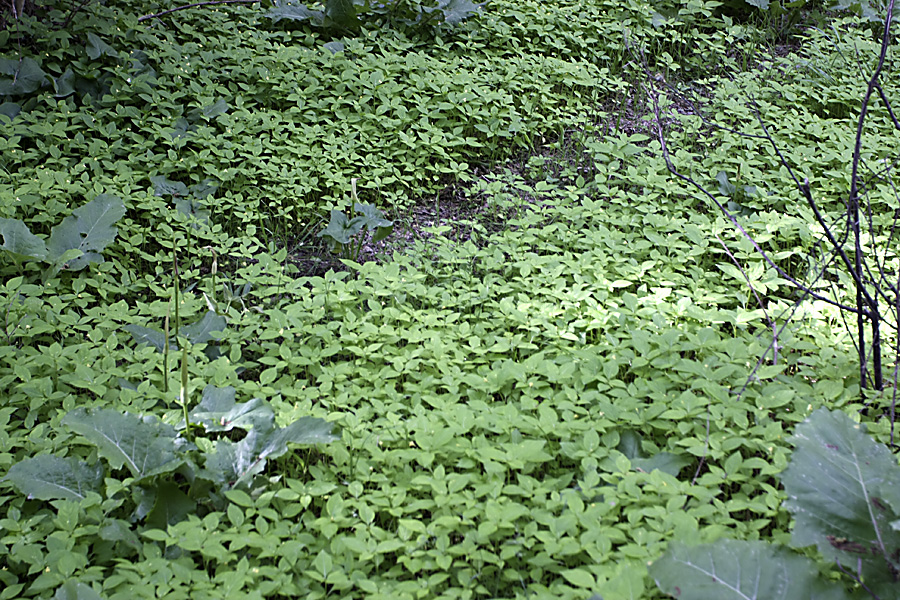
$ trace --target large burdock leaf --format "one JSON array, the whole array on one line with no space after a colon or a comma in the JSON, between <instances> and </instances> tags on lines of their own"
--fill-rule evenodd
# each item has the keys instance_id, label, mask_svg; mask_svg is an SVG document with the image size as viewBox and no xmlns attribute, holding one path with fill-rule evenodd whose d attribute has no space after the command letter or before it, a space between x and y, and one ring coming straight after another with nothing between
<instances>
[{"instance_id":1,"label":"large burdock leaf","mask_svg":"<svg viewBox=\"0 0 900 600\"><path fill-rule=\"evenodd\" d=\"M856 573L858 563L864 581L869 588L882 597L896 597L897 587L891 574L900 571L900 532L895 531L890 524L899 517L882 495L884 489L896 489L899 468L896 459L886 446L877 443L865 434L863 427L841 412L819 409L797 427L792 441L796 447L782 480L788 499L784 505L794 514L796 522L792 537L792 546L803 547L815 544L826 559L839 562Z\"/></svg>"},{"instance_id":2,"label":"large burdock leaf","mask_svg":"<svg viewBox=\"0 0 900 600\"><path fill-rule=\"evenodd\" d=\"M362 230L366 223L366 218L363 216L358 216L352 219L339 210L333 209L330 214L330 220L328 226L323 230L317 234L317 237L329 236L337 243L342 244L348 244L354 236Z\"/></svg>"},{"instance_id":3,"label":"large burdock leaf","mask_svg":"<svg viewBox=\"0 0 900 600\"><path fill-rule=\"evenodd\" d=\"M260 399L254 399L242 404L235 402L235 389L231 387L220 388L209 385L203 390L201 402L190 412L191 423L202 425L209 432L229 431L236 427L248 430L253 428L270 429L274 426L274 411Z\"/></svg>"},{"instance_id":4,"label":"large burdock leaf","mask_svg":"<svg viewBox=\"0 0 900 600\"><path fill-rule=\"evenodd\" d=\"M107 460L113 469L127 468L135 479L141 479L172 471L179 467L184 461L177 456L175 451L179 445L174 428L150 416L142 417L128 413L121 413L111 409L102 409L90 411L83 408L79 408L65 415L61 423L81 435L98 448L98 454Z\"/></svg>"},{"instance_id":5,"label":"large burdock leaf","mask_svg":"<svg viewBox=\"0 0 900 600\"><path fill-rule=\"evenodd\" d=\"M84 462L75 458L65 458L49 455L42 455L24 460L12 466L4 479L10 482L22 493L29 497L44 500L58 499L79 501L85 499L89 492L101 493L104 473L101 465L90 466Z\"/></svg>"},{"instance_id":6,"label":"large burdock leaf","mask_svg":"<svg viewBox=\"0 0 900 600\"><path fill-rule=\"evenodd\" d=\"M115 239L118 230L113 226L125 213L125 206L121 199L112 195L100 194L90 202L77 209L52 230L47 246L50 261L55 263L53 268L56 272L63 267L73 271L83 269L89 262L103 262L103 258L99 253ZM76 258L64 262L64 255L71 250L80 250L82 254Z\"/></svg>"},{"instance_id":7,"label":"large burdock leaf","mask_svg":"<svg viewBox=\"0 0 900 600\"><path fill-rule=\"evenodd\" d=\"M723 539L714 543L693 547L673 541L664 555L650 566L650 572L662 592L682 600L842 600L851 598L842 588L834 584L829 585L822 581L816 564L809 558L794 554L786 549L759 541L742 541Z\"/></svg>"},{"instance_id":8,"label":"large burdock leaf","mask_svg":"<svg viewBox=\"0 0 900 600\"><path fill-rule=\"evenodd\" d=\"M213 453L207 455L206 464L206 476L225 488L246 487L254 476L262 472L267 459L276 458L287 452L289 444L305 444L326 443L339 439L332 432L333 425L321 419L310 417L304 417L283 428L274 428L267 429L259 427L250 430L246 437L239 442L235 443L228 440L219 440Z\"/></svg>"},{"instance_id":9,"label":"large burdock leaf","mask_svg":"<svg viewBox=\"0 0 900 600\"><path fill-rule=\"evenodd\" d=\"M25 95L37 91L49 78L42 70L38 62L29 57L15 59L0 58L0 92L0 96L11 95Z\"/></svg>"},{"instance_id":10,"label":"large burdock leaf","mask_svg":"<svg viewBox=\"0 0 900 600\"><path fill-rule=\"evenodd\" d=\"M30 259L37 260L44 260L47 256L47 249L44 241L32 234L27 226L21 221L17 219L0 218L0 234L3 238L3 243L0 247L13 255L18 260Z\"/></svg>"},{"instance_id":11,"label":"large burdock leaf","mask_svg":"<svg viewBox=\"0 0 900 600\"><path fill-rule=\"evenodd\" d=\"M437 8L443 13L443 22L448 25L455 25L477 13L480 8L486 4L486 2L476 4L468 0L439 0Z\"/></svg>"},{"instance_id":12,"label":"large burdock leaf","mask_svg":"<svg viewBox=\"0 0 900 600\"><path fill-rule=\"evenodd\" d=\"M216 333L222 332L226 329L227 323L225 317L217 314L213 311L207 311L201 319L191 324L181 328L180 335L184 336L193 344L204 343L217 338Z\"/></svg>"},{"instance_id":13,"label":"large burdock leaf","mask_svg":"<svg viewBox=\"0 0 900 600\"><path fill-rule=\"evenodd\" d=\"M298 21L303 21L308 20L311 24L319 27L323 26L326 14L322 11L309 9L301 0L275 0L271 8L267 11L266 16L276 22L282 19Z\"/></svg>"}]
</instances>

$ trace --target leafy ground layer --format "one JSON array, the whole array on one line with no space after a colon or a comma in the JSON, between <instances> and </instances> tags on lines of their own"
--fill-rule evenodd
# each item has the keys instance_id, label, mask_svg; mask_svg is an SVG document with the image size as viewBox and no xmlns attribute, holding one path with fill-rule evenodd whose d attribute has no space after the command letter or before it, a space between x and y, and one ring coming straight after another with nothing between
<instances>
[{"instance_id":1,"label":"leafy ground layer","mask_svg":"<svg viewBox=\"0 0 900 600\"><path fill-rule=\"evenodd\" d=\"M195 321L213 304L228 318L223 334L193 345L187 367L192 398L208 384L236 387L238 399L265 398L284 424L309 414L335 423L342 440L271 461L269 487L232 495L228 508L195 514L163 529L136 522L126 534L103 529L112 519L128 521L122 498L102 504L28 500L6 486L0 499L0 597L51 597L64 581L76 579L106 598L324 597L369 598L605 597L660 597L645 572L670 539L787 539L789 522L775 476L785 468L793 426L820 405L857 411L869 399L860 393L852 345L835 310L822 303L806 302L779 336L778 362L762 358L795 295L695 190L669 175L647 109L657 97L675 164L722 197L783 267L802 278L817 234L794 186L767 143L703 125L701 112L740 131L761 132L749 96L789 160L809 177L826 209L838 212L846 189L856 107L862 90L853 56L874 56L872 35L855 21L837 21L829 34L811 32L788 58L759 61L753 28L726 23L714 3L496 2L457 29L416 37L373 26L332 54L319 30L273 24L255 7L208 9L139 24L140 3L120 3L79 14L41 57L43 71L60 77L71 64L95 95L55 98L50 89L17 99L23 110L3 126L0 213L42 235L98 192L120 196L128 209L104 263L42 283L38 265L3 258L5 328L0 331L0 473L26 457L46 453L97 460L59 422L76 407L111 407L179 421L178 374L150 344L137 345L126 325L162 329L173 295L172 247L179 253L183 320ZM332 208L347 208L354 177L362 197L417 233L380 260L325 271L315 236ZM863 151L872 164L898 144L885 116L877 114ZM412 226L412 216L434 205L433 229ZM892 214L893 195L872 190L874 205ZM664 81L701 99L697 106L677 97ZM51 35L29 21L25 42ZM876 409L870 431L887 434ZM100 53L88 33L101 37L111 50ZM107 480L108 491L123 487L121 473ZM17 53L13 34L5 40L4 55Z\"/></svg>"}]
</instances>

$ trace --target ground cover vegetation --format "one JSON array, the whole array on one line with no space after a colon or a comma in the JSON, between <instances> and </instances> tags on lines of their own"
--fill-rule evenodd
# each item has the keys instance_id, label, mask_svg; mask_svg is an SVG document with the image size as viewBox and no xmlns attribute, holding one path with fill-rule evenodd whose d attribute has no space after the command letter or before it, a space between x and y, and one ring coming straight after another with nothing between
<instances>
[{"instance_id":1,"label":"ground cover vegetation","mask_svg":"<svg viewBox=\"0 0 900 600\"><path fill-rule=\"evenodd\" d=\"M841 230L859 106L881 45L877 6L844 5L858 15L794 3L491 1L212 5L159 14L181 5L129 1L80 5L19 4L0 35L0 273L0 394L0 598L486 598L490 597L737 598L743 585L772 584L771 597L891 597L897 566L892 525L900 515L892 434L893 373L881 391L861 387L854 321L825 299L804 300L784 276L810 282L824 297L853 305L854 285L840 265L819 261L822 232L776 151L812 183L820 208ZM900 205L890 179L900 136L887 110L876 102L870 109L860 155L878 177L866 177L867 247L880 248L879 268L897 273L892 220ZM713 192L783 271L774 269L708 198L669 171L657 133L661 128L673 166ZM419 211L433 208L434 225L393 244ZM837 472L849 493L824 497L816 482ZM827 500L837 531L810 524ZM885 319L884 348L897 345L896 320ZM898 98L898 78L883 77L885 97ZM897 73L891 45L883 71ZM692 589L714 570L713 587ZM886 552L869 552L873 534Z\"/></svg>"}]
</instances>

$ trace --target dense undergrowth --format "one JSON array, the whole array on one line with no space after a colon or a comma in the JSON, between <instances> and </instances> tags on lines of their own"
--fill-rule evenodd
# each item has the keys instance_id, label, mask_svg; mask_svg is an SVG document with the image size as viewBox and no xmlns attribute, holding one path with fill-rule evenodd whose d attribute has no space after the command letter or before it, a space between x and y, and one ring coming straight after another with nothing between
<instances>
[{"instance_id":1,"label":"dense undergrowth","mask_svg":"<svg viewBox=\"0 0 900 600\"><path fill-rule=\"evenodd\" d=\"M111 242L88 264L55 272L9 251L1 257L0 474L29 457L51 455L110 470L82 500L26 498L7 479L0 488L0 598L253 598L260 597L423 598L553 597L658 598L646 569L673 538L710 542L720 537L787 542L791 525L777 476L787 465L793 428L822 405L865 419L876 440L888 441L887 398L860 391L851 338L834 307L806 301L779 337L778 360L756 365L771 341L771 318L783 325L796 295L696 192L669 174L648 119L647 104L669 84L698 93L699 105L667 104L666 133L677 166L719 192L745 225L792 275L804 278L819 233L768 143L702 124L698 109L737 130L760 133L750 98L788 159L809 177L826 211L841 212L862 82L855 60L876 54L871 25L844 16L792 40L791 54L779 59L751 20L737 24L717 2L493 2L459 25L407 31L376 20L340 38L305 24L274 22L257 6L209 7L137 22L153 8L136 1L88 5L60 29L65 12L23 18L0 35L5 59L34 58L32 84L5 79L0 119L0 218L22 221L39 238L99 193L121 198L126 210ZM266 401L281 426L310 416L332 422L341 439L274 457L252 485L237 485L192 511L154 512L137 490L159 474L128 472L67 427L85 410L116 409L181 426L207 385L232 389L240 402ZM332 210L349 212L356 199L378 208L399 227L415 207L439 201L451 186L459 207L480 206L479 217L443 223L375 262L343 261L339 271L308 269ZM876 107L864 143L867 164L892 156L900 138ZM876 223L899 208L890 187L869 189ZM158 489L193 486L198 472L180 465ZM166 332L173 331L177 279L179 320L195 328L172 341L170 360ZM197 444L198 455L240 438L233 433ZM896 77L885 88L896 98Z\"/></svg>"}]
</instances>

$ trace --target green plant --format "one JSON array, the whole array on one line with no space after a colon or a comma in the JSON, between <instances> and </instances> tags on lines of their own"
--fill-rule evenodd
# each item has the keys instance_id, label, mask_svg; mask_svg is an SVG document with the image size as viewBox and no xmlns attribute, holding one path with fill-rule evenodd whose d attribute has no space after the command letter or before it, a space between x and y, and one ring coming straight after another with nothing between
<instances>
[{"instance_id":1,"label":"green plant","mask_svg":"<svg viewBox=\"0 0 900 600\"><path fill-rule=\"evenodd\" d=\"M454 26L476 14L486 2L477 4L467 0L325 0L323 9L310 9L303 0L272 0L272 5L265 15L275 22L283 19L300 22L307 22L332 34L356 32L363 26L363 18L382 18L394 27L403 27L420 31L426 31L441 25ZM342 51L342 45L330 48Z\"/></svg>"},{"instance_id":2,"label":"green plant","mask_svg":"<svg viewBox=\"0 0 900 600\"><path fill-rule=\"evenodd\" d=\"M865 429L842 412L819 409L798 427L792 441L796 448L787 469L781 478L788 498L786 505L796 519L790 545L799 549L814 545L825 560L833 563L872 598L896 598L900 557L900 467L890 450L864 434ZM711 544L691 546L679 541L673 542L665 555L651 565L650 571L660 589L670 595L686 600L757 598L851 598L859 595L846 593L844 583L824 580L815 560L788 551L777 544L723 540Z\"/></svg>"},{"instance_id":3,"label":"green plant","mask_svg":"<svg viewBox=\"0 0 900 600\"><path fill-rule=\"evenodd\" d=\"M97 456L106 462L107 468L99 461L89 461L77 456L64 457L45 455L23 460L13 465L3 479L31 499L83 501L92 493L112 499L122 496L133 498L129 519L144 522L147 528L164 528L199 510L222 509L228 492L234 490L259 493L260 477L267 462L287 453L288 445L325 443L335 440L331 425L322 419L303 417L282 428L275 425L275 413L258 398L245 403L235 403L235 388L207 386L199 403L189 414L190 421L174 427L154 417L124 413L111 409L76 409L63 417L62 424L96 449ZM191 442L177 431L187 432L189 427L200 428L207 437ZM238 442L231 439L236 428L247 432Z\"/></svg>"},{"instance_id":4,"label":"green plant","mask_svg":"<svg viewBox=\"0 0 900 600\"><path fill-rule=\"evenodd\" d=\"M331 210L329 224L318 233L316 237L327 237L329 245L333 250L339 252L343 258L357 261L363 245L367 236L359 235L365 231L369 232L373 243L383 240L393 231L393 222L384 218L383 213L371 204L358 203L356 192L356 179L352 183L353 208L355 216L349 217L343 212L336 209Z\"/></svg>"},{"instance_id":5,"label":"green plant","mask_svg":"<svg viewBox=\"0 0 900 600\"><path fill-rule=\"evenodd\" d=\"M113 225L125 215L124 202L116 196L101 194L88 203L74 211L72 216L67 217L52 229L50 236L46 242L32 233L26 224L17 219L0 218L0 234L3 238L1 249L5 250L18 264L27 260L48 262L49 266L42 275L45 281L53 277L62 270L79 271L91 263L101 263L105 260L99 253L115 240L118 231Z\"/></svg>"}]
</instances>

